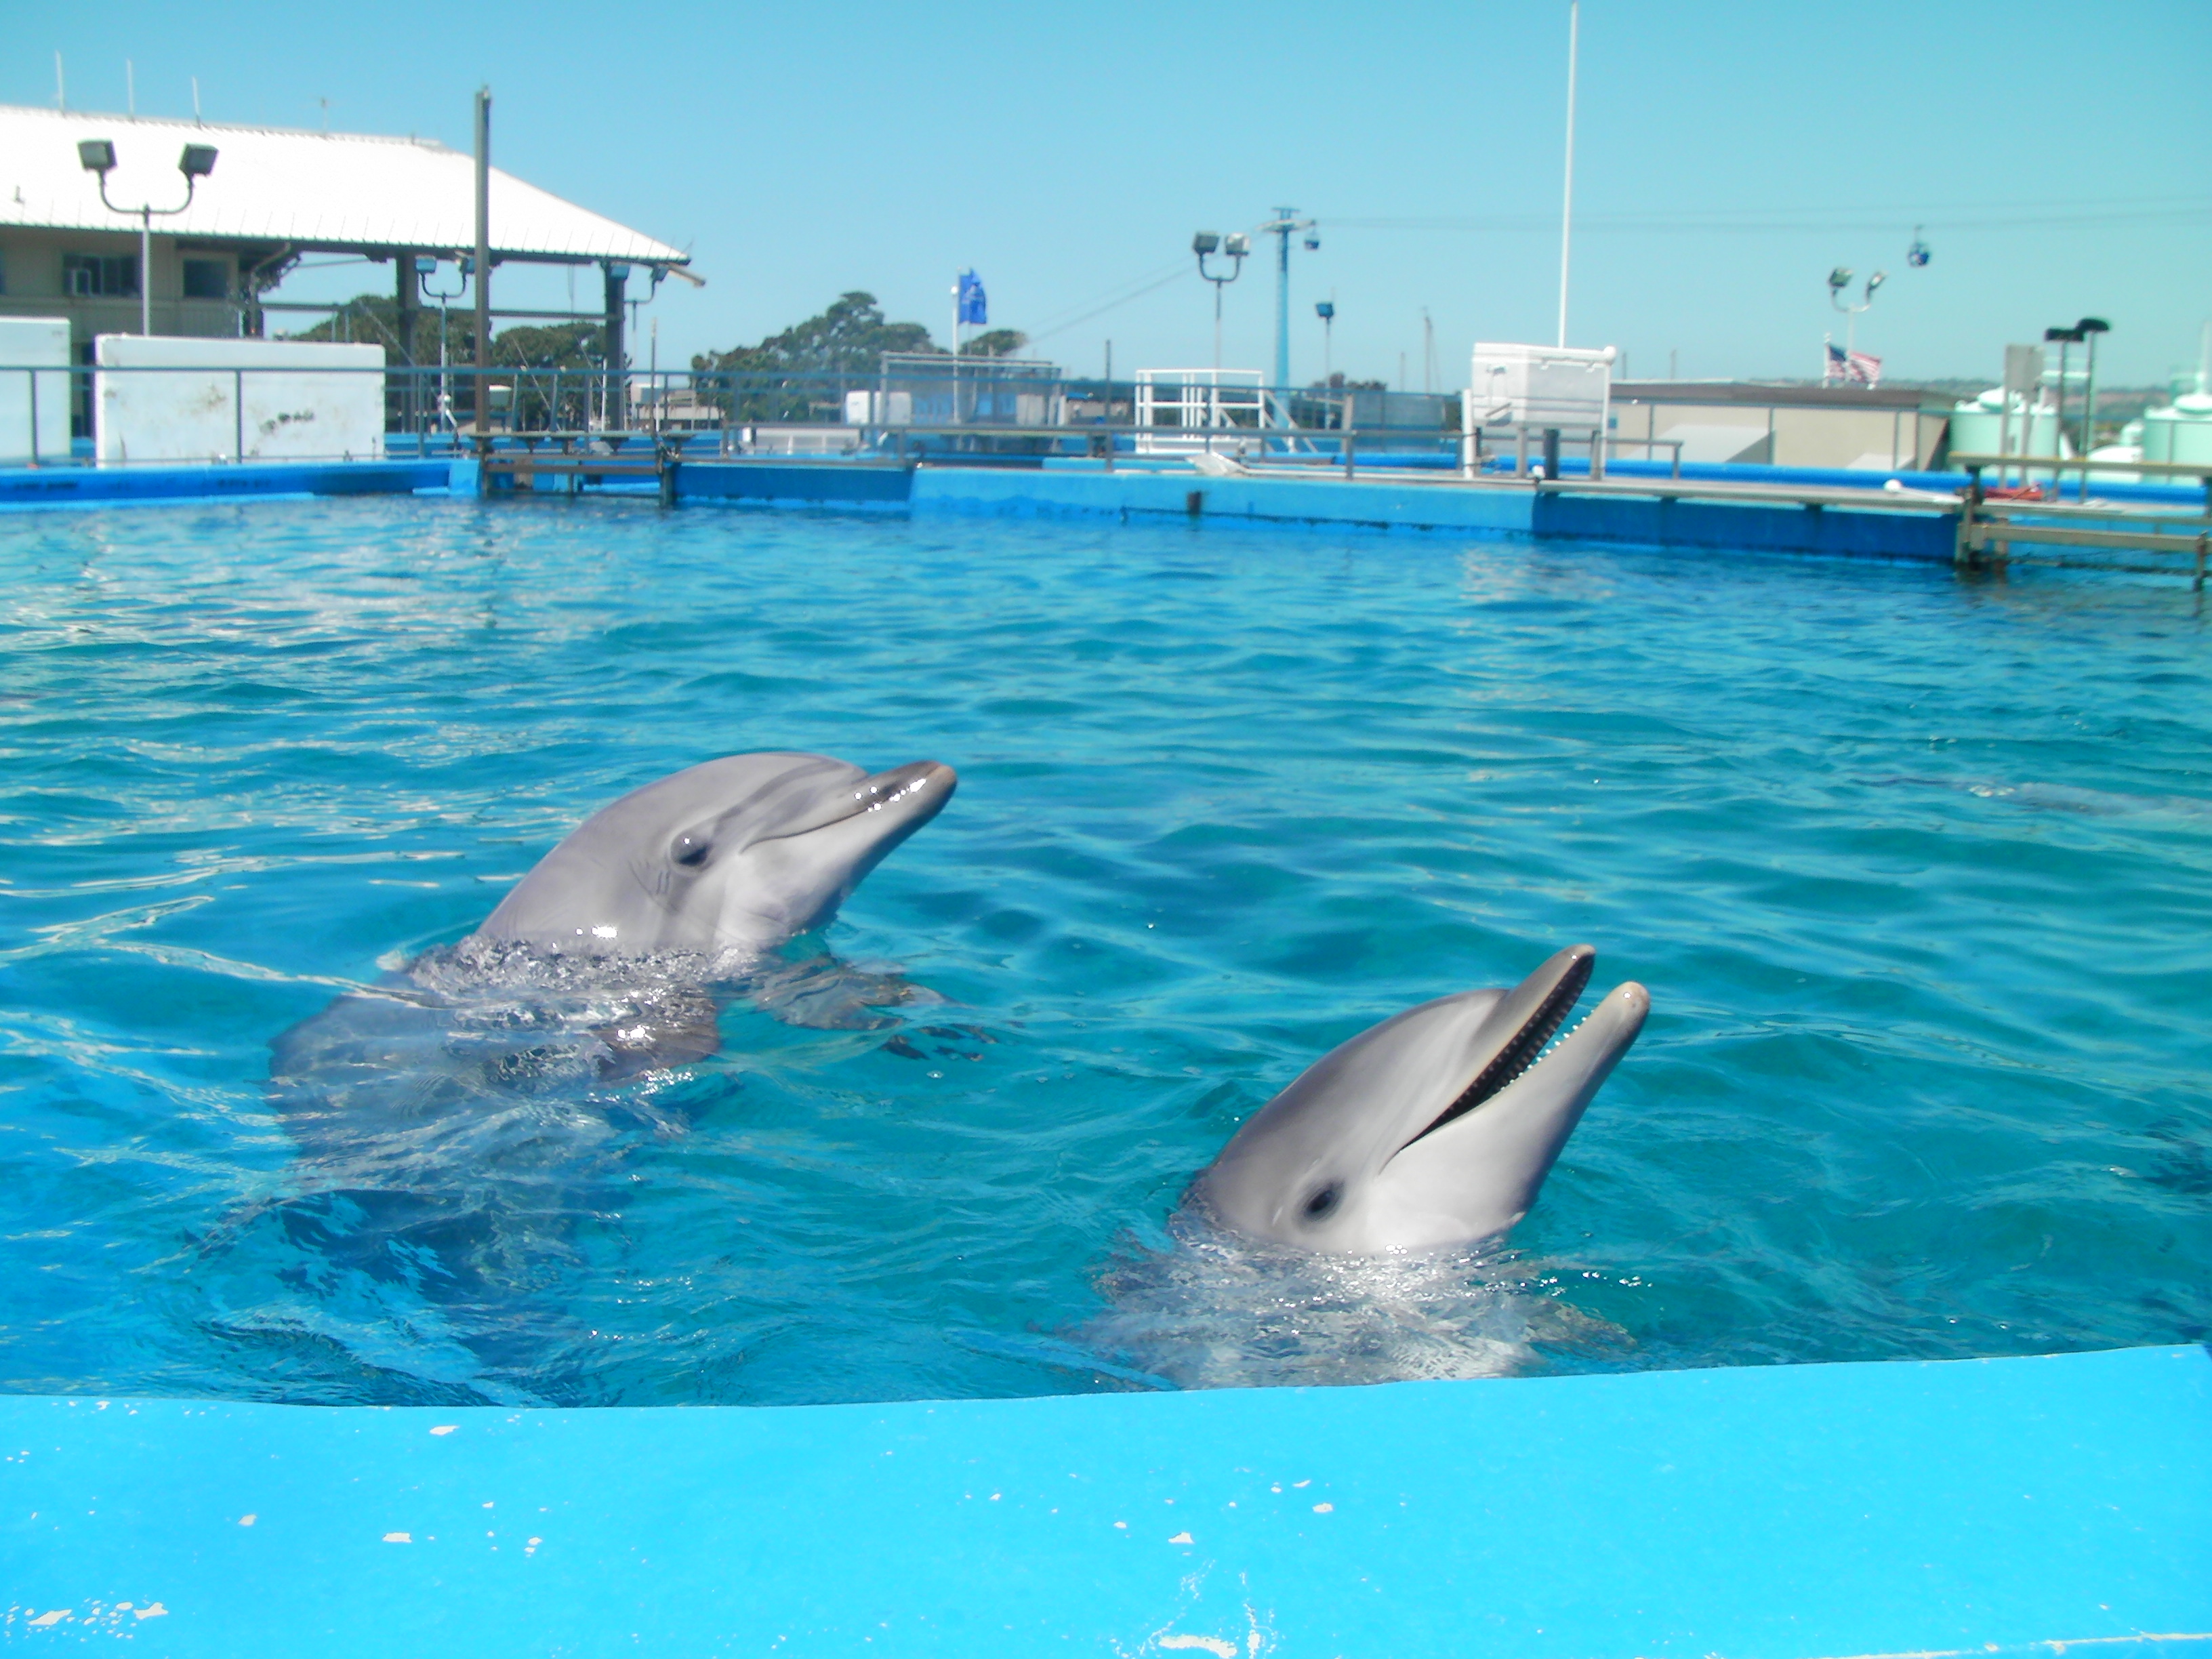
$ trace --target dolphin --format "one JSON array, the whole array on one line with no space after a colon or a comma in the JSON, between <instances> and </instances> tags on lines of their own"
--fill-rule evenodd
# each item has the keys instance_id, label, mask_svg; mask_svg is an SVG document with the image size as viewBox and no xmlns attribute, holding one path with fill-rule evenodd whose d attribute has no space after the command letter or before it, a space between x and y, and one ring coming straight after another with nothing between
<instances>
[{"instance_id":1,"label":"dolphin","mask_svg":"<svg viewBox=\"0 0 2212 1659\"><path fill-rule=\"evenodd\" d=\"M1467 990L1413 1007L1349 1040L1319 1060L1246 1122L1189 1189L1185 1201L1232 1231L1313 1253L1370 1255L1434 1250L1501 1237L1522 1219L1583 1111L1643 1026L1649 994L1633 981L1616 988L1572 1030L1546 1053L1591 977L1595 951L1577 945L1553 956L1516 988Z\"/></svg>"},{"instance_id":2,"label":"dolphin","mask_svg":"<svg viewBox=\"0 0 2212 1659\"><path fill-rule=\"evenodd\" d=\"M952 769L926 760L875 773L822 755L777 752L730 756L695 765L628 793L590 816L530 870L474 932L337 1000L273 1040L269 1097L297 1152L289 1196L255 1207L223 1231L228 1238L268 1217L309 1266L305 1282L406 1284L439 1304L458 1340L497 1373L520 1364L562 1322L530 1291L575 1259L579 1223L620 1210L629 1146L684 1132L693 1102L714 1097L714 1081L618 1090L623 1079L703 1059L718 1050L720 1006L738 994L803 1024L880 1024L864 1011L911 994L900 982L781 961L775 947L827 921L881 860L941 811L957 783Z\"/></svg>"},{"instance_id":3,"label":"dolphin","mask_svg":"<svg viewBox=\"0 0 2212 1659\"><path fill-rule=\"evenodd\" d=\"M637 956L672 951L716 955L733 950L757 953L825 922L877 863L939 812L957 785L953 769L933 761L918 761L872 775L849 763L805 753L763 752L726 757L695 765L626 794L588 817L517 884L470 939L477 942L517 942L557 955Z\"/></svg>"}]
</instances>

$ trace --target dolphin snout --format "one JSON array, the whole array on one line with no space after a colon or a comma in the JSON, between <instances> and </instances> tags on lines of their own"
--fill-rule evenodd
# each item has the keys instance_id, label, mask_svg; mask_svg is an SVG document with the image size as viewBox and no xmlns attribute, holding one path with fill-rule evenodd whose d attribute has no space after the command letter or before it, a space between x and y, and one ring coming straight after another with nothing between
<instances>
[{"instance_id":1,"label":"dolphin snout","mask_svg":"<svg viewBox=\"0 0 2212 1659\"><path fill-rule=\"evenodd\" d=\"M949 799L957 784L957 775L951 767L933 760L920 760L867 776L856 790L865 810L872 811L898 804L912 809L925 808L931 816Z\"/></svg>"}]
</instances>

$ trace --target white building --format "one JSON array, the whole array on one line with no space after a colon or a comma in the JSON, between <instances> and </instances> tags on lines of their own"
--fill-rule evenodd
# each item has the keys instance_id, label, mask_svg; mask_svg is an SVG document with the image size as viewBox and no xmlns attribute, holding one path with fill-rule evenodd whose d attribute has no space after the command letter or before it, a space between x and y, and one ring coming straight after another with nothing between
<instances>
[{"instance_id":1,"label":"white building","mask_svg":"<svg viewBox=\"0 0 2212 1659\"><path fill-rule=\"evenodd\" d=\"M142 283L146 283L154 335L256 336L268 332L264 307L270 291L303 256L337 252L391 264L391 291L404 313L423 305L413 266L419 254L453 259L473 252L476 239L474 158L430 140L249 127L0 106L0 316L68 318L76 360L88 362L95 335L140 331ZM605 318L618 349L625 280L632 266L657 276L687 265L686 253L494 168L490 175L489 240L495 262L600 266L605 276ZM119 206L173 207L185 199L179 160L185 144L215 146L219 158L181 215L155 217L147 270L140 270L140 220L102 204L100 177L82 164L79 143L101 138L113 145L115 164L107 179L108 198Z\"/></svg>"}]
</instances>

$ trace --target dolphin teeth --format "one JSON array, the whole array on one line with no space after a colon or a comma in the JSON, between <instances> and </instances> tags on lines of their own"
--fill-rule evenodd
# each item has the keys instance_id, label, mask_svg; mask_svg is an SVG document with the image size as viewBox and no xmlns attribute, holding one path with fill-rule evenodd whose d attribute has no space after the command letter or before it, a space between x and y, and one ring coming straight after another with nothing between
<instances>
[{"instance_id":1,"label":"dolphin teeth","mask_svg":"<svg viewBox=\"0 0 2212 1659\"><path fill-rule=\"evenodd\" d=\"M1413 1139L1419 1139L1492 1098L1542 1060L1557 1044L1562 1025L1587 987L1595 968L1595 957L1586 953L1577 959L1517 1032L1514 1034L1444 1111Z\"/></svg>"}]
</instances>

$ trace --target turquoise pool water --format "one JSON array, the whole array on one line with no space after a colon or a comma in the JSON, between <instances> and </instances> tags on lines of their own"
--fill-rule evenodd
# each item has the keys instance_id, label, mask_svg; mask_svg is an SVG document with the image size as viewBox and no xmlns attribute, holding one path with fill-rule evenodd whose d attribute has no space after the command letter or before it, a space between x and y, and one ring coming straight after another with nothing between
<instances>
[{"instance_id":1,"label":"turquoise pool water","mask_svg":"<svg viewBox=\"0 0 2212 1659\"><path fill-rule=\"evenodd\" d=\"M0 1387L335 1401L774 1402L2046 1351L2212 1335L2212 647L2186 589L2051 577L1972 585L1923 568L1338 535L815 519L701 510L340 500L0 518ZM459 1156L336 1195L270 1108L269 1042L353 985L465 933L564 830L618 793L708 755L762 746L815 749L877 768L927 756L960 769L961 791L757 996L729 1007L714 1060L616 1088L548 1088L580 1133L526 1183ZM1572 940L1599 947L1598 985L1643 980L1656 1011L1506 1253L1376 1265L1275 1260L1170 1220L1181 1190L1246 1115L1330 1044L1417 1000L1518 977ZM849 1016L902 985L922 989L872 1030Z\"/></svg>"}]
</instances>

